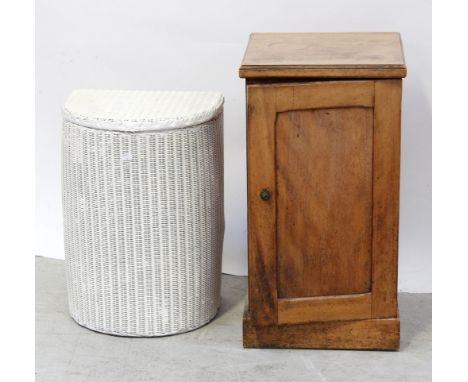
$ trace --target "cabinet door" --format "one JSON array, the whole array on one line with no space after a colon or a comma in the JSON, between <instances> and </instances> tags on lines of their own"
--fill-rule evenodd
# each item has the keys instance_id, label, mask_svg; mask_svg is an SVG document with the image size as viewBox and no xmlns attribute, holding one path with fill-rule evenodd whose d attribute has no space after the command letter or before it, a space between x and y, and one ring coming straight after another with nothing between
<instances>
[{"instance_id":1,"label":"cabinet door","mask_svg":"<svg viewBox=\"0 0 468 382\"><path fill-rule=\"evenodd\" d=\"M279 84L253 84L247 86L248 124L247 138L248 148L249 292L250 315L256 323L265 325L319 321L348 320L396 316L397 237L398 217L399 151L401 80L360 81L356 80Z\"/></svg>"}]
</instances>

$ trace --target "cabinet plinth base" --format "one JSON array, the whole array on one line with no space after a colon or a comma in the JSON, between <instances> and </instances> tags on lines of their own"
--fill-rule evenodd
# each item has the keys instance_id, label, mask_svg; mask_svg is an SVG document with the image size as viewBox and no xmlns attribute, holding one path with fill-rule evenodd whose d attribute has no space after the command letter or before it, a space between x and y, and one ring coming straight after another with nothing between
<instances>
[{"instance_id":1,"label":"cabinet plinth base","mask_svg":"<svg viewBox=\"0 0 468 382\"><path fill-rule=\"evenodd\" d=\"M243 321L243 347L248 348L305 348L342 349L395 350L399 349L400 335L400 321L398 317L393 318L373 319L346 321L312 322L300 324L291 324L260 326L255 326L251 321L247 306L245 307Z\"/></svg>"}]
</instances>

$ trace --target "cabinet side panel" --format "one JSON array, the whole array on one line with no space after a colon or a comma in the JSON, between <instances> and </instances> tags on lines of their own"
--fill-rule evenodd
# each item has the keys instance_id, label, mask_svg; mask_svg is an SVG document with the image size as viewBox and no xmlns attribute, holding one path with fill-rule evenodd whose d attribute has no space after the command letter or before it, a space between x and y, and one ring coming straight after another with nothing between
<instances>
[{"instance_id":1,"label":"cabinet side panel","mask_svg":"<svg viewBox=\"0 0 468 382\"><path fill-rule=\"evenodd\" d=\"M373 215L373 251L372 274L372 318L397 317L397 283L398 247L399 190L400 168L400 144L401 80L376 80L375 86L374 132Z\"/></svg>"},{"instance_id":2,"label":"cabinet side panel","mask_svg":"<svg viewBox=\"0 0 468 382\"><path fill-rule=\"evenodd\" d=\"M276 252L275 234L276 230L275 201L276 203L274 160L275 155L274 128L276 115L275 108L275 94L274 89L247 86L247 156L248 218L248 248L249 284L248 292L251 320L257 325L269 325L277 322ZM260 198L260 192L266 188L271 194L270 200L265 201Z\"/></svg>"},{"instance_id":3,"label":"cabinet side panel","mask_svg":"<svg viewBox=\"0 0 468 382\"><path fill-rule=\"evenodd\" d=\"M278 113L276 129L277 209L278 298L288 298L357 294L369 292L371 284L372 184L373 108L363 107L301 110Z\"/></svg>"}]
</instances>

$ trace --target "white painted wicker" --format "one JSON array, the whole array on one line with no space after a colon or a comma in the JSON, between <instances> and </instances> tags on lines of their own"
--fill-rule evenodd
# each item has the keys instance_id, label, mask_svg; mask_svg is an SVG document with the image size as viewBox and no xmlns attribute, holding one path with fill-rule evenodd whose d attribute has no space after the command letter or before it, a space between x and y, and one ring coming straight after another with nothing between
<instances>
[{"instance_id":1,"label":"white painted wicker","mask_svg":"<svg viewBox=\"0 0 468 382\"><path fill-rule=\"evenodd\" d=\"M204 325L215 316L220 304L221 259L224 230L223 187L223 97L218 93L76 91L72 94L64 107L63 142L63 192L65 248L70 315L80 324L96 331L125 336L158 336L185 332ZM187 108L187 99L193 104ZM168 114L167 104L172 105Z\"/></svg>"}]
</instances>

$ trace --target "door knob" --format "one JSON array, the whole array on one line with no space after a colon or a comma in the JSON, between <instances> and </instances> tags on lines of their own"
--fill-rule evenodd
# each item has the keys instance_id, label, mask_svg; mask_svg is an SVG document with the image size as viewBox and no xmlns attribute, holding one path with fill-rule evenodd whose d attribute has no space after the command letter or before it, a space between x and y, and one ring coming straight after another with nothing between
<instances>
[{"instance_id":1,"label":"door knob","mask_svg":"<svg viewBox=\"0 0 468 382\"><path fill-rule=\"evenodd\" d=\"M271 196L271 192L269 190L265 189L263 189L260 194L260 196L263 201L267 201L269 200Z\"/></svg>"}]
</instances>

